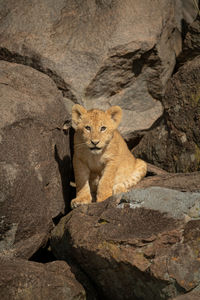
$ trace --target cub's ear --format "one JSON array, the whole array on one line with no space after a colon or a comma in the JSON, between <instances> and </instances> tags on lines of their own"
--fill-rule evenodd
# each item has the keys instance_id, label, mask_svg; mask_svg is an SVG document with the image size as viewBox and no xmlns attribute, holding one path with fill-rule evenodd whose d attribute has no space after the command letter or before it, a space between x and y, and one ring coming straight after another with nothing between
<instances>
[{"instance_id":1,"label":"cub's ear","mask_svg":"<svg viewBox=\"0 0 200 300\"><path fill-rule=\"evenodd\" d=\"M88 112L87 111L83 106L82 106L78 104L75 104L72 108L72 126L75 130L76 129L78 125L81 120L83 115Z\"/></svg>"},{"instance_id":2,"label":"cub's ear","mask_svg":"<svg viewBox=\"0 0 200 300\"><path fill-rule=\"evenodd\" d=\"M110 115L112 119L115 123L116 127L117 128L121 121L122 117L122 109L118 106L112 106L105 112Z\"/></svg>"}]
</instances>

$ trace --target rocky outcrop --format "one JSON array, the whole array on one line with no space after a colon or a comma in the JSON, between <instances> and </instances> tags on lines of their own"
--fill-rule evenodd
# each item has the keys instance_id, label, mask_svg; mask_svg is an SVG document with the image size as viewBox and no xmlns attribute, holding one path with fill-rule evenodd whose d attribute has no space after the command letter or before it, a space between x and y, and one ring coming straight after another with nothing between
<instances>
[{"instance_id":1,"label":"rocky outcrop","mask_svg":"<svg viewBox=\"0 0 200 300\"><path fill-rule=\"evenodd\" d=\"M63 300L70 299L68 300L86 299L86 293L83 287L77 281L69 266L63 261L59 261L43 264L27 261L20 259L7 259L4 257L0 257L0 299L5 300L18 299L23 300L36 299L40 300L49 299L54 300L58 299Z\"/></svg>"},{"instance_id":2,"label":"rocky outcrop","mask_svg":"<svg viewBox=\"0 0 200 300\"><path fill-rule=\"evenodd\" d=\"M168 83L165 95L162 101L165 109L164 120L160 124L145 135L138 146L134 150L135 155L141 156L150 162L171 172L187 172L198 171L200 168L200 93L199 85L200 79L200 56L197 57L183 65Z\"/></svg>"},{"instance_id":3,"label":"rocky outcrop","mask_svg":"<svg viewBox=\"0 0 200 300\"><path fill-rule=\"evenodd\" d=\"M67 260L70 255L81 267L95 284L105 299L147 299L152 300L169 299L188 292L195 288L199 285L200 275L199 244L200 234L199 230L200 224L199 218L200 214L200 193L186 193L158 187L153 187L143 190L135 190L114 199L109 199L104 202L78 208L62 219L52 232L51 243L53 251L57 258Z\"/></svg>"},{"instance_id":4,"label":"rocky outcrop","mask_svg":"<svg viewBox=\"0 0 200 300\"><path fill-rule=\"evenodd\" d=\"M54 82L47 76L29 67L7 62L1 61L0 66L0 170L0 231L1 235L0 244L0 250L9 255L14 255L23 258L30 258L47 239L53 224L52 219L65 212L65 201L68 197L69 167L70 155L67 135L63 133L62 128L64 123L68 116L62 100L62 96L56 87Z\"/></svg>"},{"instance_id":5,"label":"rocky outcrop","mask_svg":"<svg viewBox=\"0 0 200 300\"><path fill-rule=\"evenodd\" d=\"M191 192L200 192L200 172L184 173L169 173L164 171L149 164L148 165L148 172L146 177L135 186L132 188L134 189L151 187L152 186L158 186L181 191L186 192L186 191Z\"/></svg>"},{"instance_id":6,"label":"rocky outcrop","mask_svg":"<svg viewBox=\"0 0 200 300\"><path fill-rule=\"evenodd\" d=\"M199 17L192 23L197 14L192 0L162 1L140 0L98 0L16 1L0 1L0 253L0 299L6 300L17 299L133 299L157 300L164 299L194 299L199 296L200 268L199 246L200 234L200 172L191 173L200 169L200 132L199 69L200 65L199 50ZM55 226L62 215L68 212L70 198L69 191L70 159L69 140L70 112L73 103L80 103L89 108L95 107L105 109L111 105L121 105L124 115L120 130L131 146L139 143L135 150L136 155L171 172L188 172L184 174L169 173L151 166L147 177L131 192L100 203L78 208L66 216ZM56 257L67 261L69 265L62 261L49 262L49 258L54 260L48 241L52 227L51 247ZM46 254L47 246L49 256L42 260L41 253ZM30 262L28 259L45 263Z\"/></svg>"},{"instance_id":7,"label":"rocky outcrop","mask_svg":"<svg viewBox=\"0 0 200 300\"><path fill-rule=\"evenodd\" d=\"M136 1L102 1L86 0L79 2L61 0L44 2L39 1L29 2L22 0L15 2L9 0L0 3L1 16L0 21L0 55L1 59L7 60L29 65L49 75L55 82L58 88L62 91L64 96L72 101L84 104L87 108L94 107L106 108L111 105L120 105L124 111L124 120L120 129L127 139L133 137L133 131L148 129L162 114L163 110L160 101L167 81L171 75L175 65L176 57L181 52L181 20L186 6L180 1L165 1L161 0L154 2L148 0Z\"/></svg>"}]
</instances>

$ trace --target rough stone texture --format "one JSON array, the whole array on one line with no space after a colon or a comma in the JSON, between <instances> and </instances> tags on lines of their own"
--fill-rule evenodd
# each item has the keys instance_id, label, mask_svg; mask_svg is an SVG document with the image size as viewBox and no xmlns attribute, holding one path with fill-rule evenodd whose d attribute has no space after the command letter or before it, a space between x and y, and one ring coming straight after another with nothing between
<instances>
[{"instance_id":1,"label":"rough stone texture","mask_svg":"<svg viewBox=\"0 0 200 300\"><path fill-rule=\"evenodd\" d=\"M0 256L0 300L31 300L35 299L40 300L48 299L55 300L62 300L71 299L75 300L86 299L86 294L84 289L74 276L66 262L62 261L58 261L45 264L31 262L20 259L9 260Z\"/></svg>"},{"instance_id":2,"label":"rough stone texture","mask_svg":"<svg viewBox=\"0 0 200 300\"><path fill-rule=\"evenodd\" d=\"M61 93L57 89L54 82L47 76L29 67L7 62L0 61L0 231L1 235L0 242L0 250L9 255L15 255L24 258L29 258L46 240L53 223L51 219L64 212L65 206L65 199L67 202L68 184L69 152L68 137L62 132L62 127L68 116L64 106Z\"/></svg>"},{"instance_id":3,"label":"rough stone texture","mask_svg":"<svg viewBox=\"0 0 200 300\"><path fill-rule=\"evenodd\" d=\"M95 106L105 108L112 104L118 104L124 109L124 118L121 128L122 133L128 138L132 136L133 131L147 129L162 115L162 106L160 102L167 81L171 75L175 65L176 56L180 53L181 49L181 22L185 8L181 1L165 0L152 1L148 0L125 1L115 0L103 1L88 0L80 1L50 0L46 2L37 0L29 2L22 0L16 2L9 0L0 2L0 58L30 65L52 77L65 96L74 102L85 104L87 108Z\"/></svg>"},{"instance_id":4,"label":"rough stone texture","mask_svg":"<svg viewBox=\"0 0 200 300\"><path fill-rule=\"evenodd\" d=\"M134 187L132 188L134 189L151 187L152 186L156 186L168 188L181 191L194 192L200 192L200 172L184 173L169 173L160 171L159 175L152 172L155 168L149 167L148 166L148 171L147 176Z\"/></svg>"},{"instance_id":5,"label":"rough stone texture","mask_svg":"<svg viewBox=\"0 0 200 300\"><path fill-rule=\"evenodd\" d=\"M200 56L197 57L183 65L168 83L165 96L163 99L163 103L165 111L164 120L155 128L145 135L138 146L134 149L134 154L142 157L150 162L171 172L185 172L200 171L200 88Z\"/></svg>"},{"instance_id":6,"label":"rough stone texture","mask_svg":"<svg viewBox=\"0 0 200 300\"><path fill-rule=\"evenodd\" d=\"M200 28L200 15L198 15L195 21L190 24L187 28L187 32L184 39L183 44L183 50L178 59L179 64L183 64L186 61L195 57L196 56L200 55L200 34L199 36Z\"/></svg>"},{"instance_id":7,"label":"rough stone texture","mask_svg":"<svg viewBox=\"0 0 200 300\"><path fill-rule=\"evenodd\" d=\"M150 187L146 189L133 190L123 195L121 201L123 202L119 205L120 209L124 207L124 203L130 203L131 208L143 207L147 209L159 210L160 212L165 213L176 219L180 219L184 217L184 216L188 216L192 218L200 218L200 193L192 193L188 192L182 193L178 191L164 188L156 187Z\"/></svg>"},{"instance_id":8,"label":"rough stone texture","mask_svg":"<svg viewBox=\"0 0 200 300\"><path fill-rule=\"evenodd\" d=\"M199 300L200 298L200 292L192 292L194 291L190 292L184 295L182 295L172 299L173 300Z\"/></svg>"},{"instance_id":9,"label":"rough stone texture","mask_svg":"<svg viewBox=\"0 0 200 300\"><path fill-rule=\"evenodd\" d=\"M184 24L186 26L192 23L197 18L198 12L197 8L193 0L187 0L189 1L181 0L176 0L175 3L175 8L177 17L176 19L177 23L177 27L179 30L180 31L185 30L182 28ZM196 3L196 0L195 1Z\"/></svg>"},{"instance_id":10,"label":"rough stone texture","mask_svg":"<svg viewBox=\"0 0 200 300\"><path fill-rule=\"evenodd\" d=\"M200 260L199 256L200 226L200 206L200 193L185 193L159 188L150 188L146 190L135 190L127 194L122 195L120 203L116 204L116 200L109 199L101 203L96 203L78 208L62 219L52 232L51 243L54 254L57 258L67 260L69 256L73 257L96 285L104 299L145 299L152 300L169 299L188 292L193 289L198 287L200 279Z\"/></svg>"}]
</instances>

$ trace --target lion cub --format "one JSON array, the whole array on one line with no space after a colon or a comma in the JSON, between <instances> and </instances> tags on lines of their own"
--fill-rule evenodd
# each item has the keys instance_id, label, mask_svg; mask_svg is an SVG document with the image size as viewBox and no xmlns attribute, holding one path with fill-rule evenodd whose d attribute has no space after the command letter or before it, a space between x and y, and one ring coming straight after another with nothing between
<instances>
[{"instance_id":1,"label":"lion cub","mask_svg":"<svg viewBox=\"0 0 200 300\"><path fill-rule=\"evenodd\" d=\"M77 104L72 107L72 125L75 130L74 143L74 151L73 164L75 176L76 188L76 198L72 200L71 207L74 208L80 205L91 203L94 195L96 195L96 201L99 202L105 200L113 194L124 192L126 192L140 181L146 174L147 170L147 166L145 162L139 159L136 159L129 150L124 140L117 129L122 117L122 109L118 106L112 106L105 112L98 109L93 109L88 111L80 105Z\"/></svg>"}]
</instances>

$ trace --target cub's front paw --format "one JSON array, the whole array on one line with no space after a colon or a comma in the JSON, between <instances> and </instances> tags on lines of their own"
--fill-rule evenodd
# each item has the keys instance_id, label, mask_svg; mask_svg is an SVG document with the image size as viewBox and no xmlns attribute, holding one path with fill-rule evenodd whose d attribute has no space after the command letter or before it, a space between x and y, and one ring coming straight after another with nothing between
<instances>
[{"instance_id":1,"label":"cub's front paw","mask_svg":"<svg viewBox=\"0 0 200 300\"><path fill-rule=\"evenodd\" d=\"M82 205L91 203L91 198L87 197L76 197L78 198L74 198L71 202L71 208L73 209L77 207Z\"/></svg>"}]
</instances>

